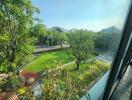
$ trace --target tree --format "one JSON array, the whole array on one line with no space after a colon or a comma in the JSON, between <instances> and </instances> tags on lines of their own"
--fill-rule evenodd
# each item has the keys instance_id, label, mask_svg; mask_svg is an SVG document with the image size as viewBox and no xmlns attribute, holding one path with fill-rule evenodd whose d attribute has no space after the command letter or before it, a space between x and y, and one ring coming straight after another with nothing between
<instances>
[{"instance_id":1,"label":"tree","mask_svg":"<svg viewBox=\"0 0 132 100\"><path fill-rule=\"evenodd\" d=\"M64 32L60 32L56 30L48 29L46 31L47 33L45 34L47 34L45 38L45 42L43 42L49 46L54 45L61 45L65 43L67 39L66 33ZM47 42L48 42L48 43L47 44Z\"/></svg>"},{"instance_id":2,"label":"tree","mask_svg":"<svg viewBox=\"0 0 132 100\"><path fill-rule=\"evenodd\" d=\"M15 70L15 68L19 67L25 62L29 59L28 58L32 52L33 50L31 44L32 46L32 39L28 33L29 33L30 27L32 27L33 21L33 14L38 11L38 9L32 5L31 1L29 0L0 0L0 71L5 72L10 72Z\"/></svg>"},{"instance_id":3,"label":"tree","mask_svg":"<svg viewBox=\"0 0 132 100\"><path fill-rule=\"evenodd\" d=\"M90 56L90 52L92 49L94 45L93 46L93 41L92 32L80 30L77 31L69 34L68 37L69 37L68 42L70 45L70 46L69 50L72 56L76 59L76 63L77 67L75 68L79 69L80 63L83 61L87 60Z\"/></svg>"},{"instance_id":4,"label":"tree","mask_svg":"<svg viewBox=\"0 0 132 100\"><path fill-rule=\"evenodd\" d=\"M121 36L119 33L98 33L98 35L95 41L95 48L102 50L112 51L116 52L114 51L117 50L120 39L120 35Z\"/></svg>"},{"instance_id":5,"label":"tree","mask_svg":"<svg viewBox=\"0 0 132 100\"><path fill-rule=\"evenodd\" d=\"M52 31L53 45L63 45L66 40L67 40L66 33L65 32L53 31Z\"/></svg>"},{"instance_id":6,"label":"tree","mask_svg":"<svg viewBox=\"0 0 132 100\"><path fill-rule=\"evenodd\" d=\"M44 39L46 39L47 34L46 30L46 26L44 24L38 23L36 24L32 27L31 28L30 34L32 38L33 37L36 41L34 41L38 44L42 44L44 41Z\"/></svg>"}]
</instances>

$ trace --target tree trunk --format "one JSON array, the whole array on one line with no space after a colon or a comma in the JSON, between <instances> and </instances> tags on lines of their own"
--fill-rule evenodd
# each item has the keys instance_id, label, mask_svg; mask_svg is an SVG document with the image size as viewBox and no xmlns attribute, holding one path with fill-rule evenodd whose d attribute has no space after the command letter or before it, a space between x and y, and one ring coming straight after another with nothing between
<instances>
[{"instance_id":1,"label":"tree trunk","mask_svg":"<svg viewBox=\"0 0 132 100\"><path fill-rule=\"evenodd\" d=\"M77 59L76 64L77 64L76 69L79 70L80 65L80 61L78 60Z\"/></svg>"},{"instance_id":2,"label":"tree trunk","mask_svg":"<svg viewBox=\"0 0 132 100\"><path fill-rule=\"evenodd\" d=\"M76 69L79 70L79 68L80 64L78 62L77 65Z\"/></svg>"}]
</instances>

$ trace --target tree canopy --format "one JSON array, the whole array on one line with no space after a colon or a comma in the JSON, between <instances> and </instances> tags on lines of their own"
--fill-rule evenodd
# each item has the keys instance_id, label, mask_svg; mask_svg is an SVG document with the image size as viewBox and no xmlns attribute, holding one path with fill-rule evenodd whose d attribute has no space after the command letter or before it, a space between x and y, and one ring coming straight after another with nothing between
<instances>
[{"instance_id":1,"label":"tree canopy","mask_svg":"<svg viewBox=\"0 0 132 100\"><path fill-rule=\"evenodd\" d=\"M29 34L28 35L31 25L32 27L33 21L34 19L33 14L38 11L38 9L32 5L31 1L29 0L1 0L0 3L0 71L7 72L13 71L16 68L21 66L23 62L24 62L27 60L27 56L31 54L32 50L31 46L32 42L32 39Z\"/></svg>"},{"instance_id":2,"label":"tree canopy","mask_svg":"<svg viewBox=\"0 0 132 100\"><path fill-rule=\"evenodd\" d=\"M78 30L78 31L71 33L70 33L68 37L69 37L68 44L69 42L70 46L69 50L73 57L76 59L77 69L79 68L79 64L83 61L87 60L88 59L90 55L90 51L91 51L94 45L92 34L92 32L82 30Z\"/></svg>"},{"instance_id":3,"label":"tree canopy","mask_svg":"<svg viewBox=\"0 0 132 100\"><path fill-rule=\"evenodd\" d=\"M95 48L102 50L109 51L114 51L114 53L116 49L117 50L119 42L120 42L120 36L122 36L118 33L98 33L95 41Z\"/></svg>"}]
</instances>

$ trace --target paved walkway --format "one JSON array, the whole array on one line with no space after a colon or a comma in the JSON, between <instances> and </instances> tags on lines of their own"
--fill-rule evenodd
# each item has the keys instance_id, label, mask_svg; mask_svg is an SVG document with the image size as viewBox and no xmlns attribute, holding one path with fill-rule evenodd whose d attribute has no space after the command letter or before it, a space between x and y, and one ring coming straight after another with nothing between
<instances>
[{"instance_id":1,"label":"paved walkway","mask_svg":"<svg viewBox=\"0 0 132 100\"><path fill-rule=\"evenodd\" d=\"M34 53L36 53L48 51L56 50L64 48L68 48L70 46L66 44L62 44L64 45L51 46L36 46L36 49Z\"/></svg>"}]
</instances>

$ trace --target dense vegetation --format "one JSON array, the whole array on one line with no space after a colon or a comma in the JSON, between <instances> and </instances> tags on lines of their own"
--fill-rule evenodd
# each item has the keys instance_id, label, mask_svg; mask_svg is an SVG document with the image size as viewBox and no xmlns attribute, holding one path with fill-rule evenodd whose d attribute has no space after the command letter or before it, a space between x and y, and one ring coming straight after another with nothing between
<instances>
[{"instance_id":1,"label":"dense vegetation","mask_svg":"<svg viewBox=\"0 0 132 100\"><path fill-rule=\"evenodd\" d=\"M114 51L117 49L120 38L119 33L114 33L94 32L86 30L65 30L58 27L48 28L43 24L38 21L38 19L33 17L34 14L39 12L38 8L34 7L31 0L0 0L0 74L7 73L7 78L5 79L0 77L0 86L7 83L11 85L13 84L12 90L13 90L21 96L27 96L29 100L34 96L32 92L31 87L27 86L20 77L19 68L28 62L29 64L22 70L27 70L31 72L37 73L42 72L47 72L46 76L41 78L44 80L43 89L43 93L42 98L45 100L65 99L72 100L76 100L80 98L84 94L88 87L93 81L97 79L98 76L105 73L109 69L109 64L96 60L88 62L87 61L97 55L94 52L99 49L101 51ZM38 45L49 46L63 45L64 44L69 46L67 49L58 51L48 52L42 54L36 58L30 63L29 62L33 55L34 47ZM74 62L74 60L76 64L72 63L62 68L59 67L70 62ZM2 92L6 90L5 88L2 88Z\"/></svg>"},{"instance_id":2,"label":"dense vegetation","mask_svg":"<svg viewBox=\"0 0 132 100\"><path fill-rule=\"evenodd\" d=\"M30 0L26 0L19 2L20 1L7 0L3 0L5 1L0 1L1 6L0 13L0 59L0 65L4 66L8 66L8 68L6 69L6 67L1 67L1 70L6 70L8 69L12 70L16 67L20 67L23 62L21 61L26 61L23 59L27 59L27 55L31 53L32 50L30 45L34 45L31 43L34 42L37 44L41 44L50 46L51 45L56 45L66 43L68 38L67 34L72 36L72 32L71 31L63 32L63 30L57 29L48 29L44 24L38 23L37 24L35 23L33 24L34 19L32 15L34 15L32 14L38 10L31 4ZM120 38L120 34L116 33L103 33L99 32L101 33L96 33L95 38L95 48L98 48L102 50L112 50L117 48ZM89 36L93 35L95 33L85 30L85 33L91 34ZM75 33L78 33L78 30L75 30ZM78 36L78 34L73 34L75 35L74 37ZM82 33L84 33L83 29L82 31L81 29ZM32 41L35 39L37 41ZM7 63L8 61L8 65Z\"/></svg>"},{"instance_id":3,"label":"dense vegetation","mask_svg":"<svg viewBox=\"0 0 132 100\"><path fill-rule=\"evenodd\" d=\"M60 45L65 43L67 39L66 33L67 35L67 33L60 30L56 28L52 29L47 29L44 24L38 23L34 25L31 29L30 33L31 37L34 37L36 41L35 40L35 44L42 45L51 46L56 45Z\"/></svg>"},{"instance_id":4,"label":"dense vegetation","mask_svg":"<svg viewBox=\"0 0 132 100\"><path fill-rule=\"evenodd\" d=\"M101 32L97 34L97 37L95 41L95 48L106 51L111 51L115 52L115 50L117 50L119 42L120 42L120 36L122 36L118 33L101 33Z\"/></svg>"},{"instance_id":5,"label":"dense vegetation","mask_svg":"<svg viewBox=\"0 0 132 100\"><path fill-rule=\"evenodd\" d=\"M54 100L52 99L59 100L67 99L70 100L79 100L81 96L85 94L86 90L87 90L89 85L99 77L99 76L107 71L109 67L109 64L99 61L91 61L93 62L81 64L82 67L78 71L76 71L72 69L76 66L74 64L67 66L63 69L60 69L54 70L51 72L44 78L43 97L44 100Z\"/></svg>"},{"instance_id":6,"label":"dense vegetation","mask_svg":"<svg viewBox=\"0 0 132 100\"><path fill-rule=\"evenodd\" d=\"M29 30L32 25L33 21L33 15L37 10L37 8L33 6L30 0L9 0L0 0L0 71L3 72L8 72L6 73L13 71L17 68L21 66L24 62L28 60L33 50L31 46L32 44L32 39L28 33L29 33Z\"/></svg>"}]
</instances>

